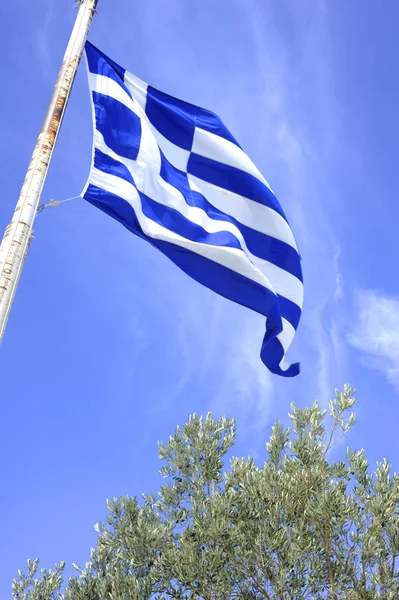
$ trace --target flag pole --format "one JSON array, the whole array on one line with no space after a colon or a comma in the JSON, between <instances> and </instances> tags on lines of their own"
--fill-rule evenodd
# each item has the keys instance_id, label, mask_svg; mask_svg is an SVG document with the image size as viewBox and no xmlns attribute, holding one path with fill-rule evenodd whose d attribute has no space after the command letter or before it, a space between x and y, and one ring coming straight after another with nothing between
<instances>
[{"instance_id":1,"label":"flag pole","mask_svg":"<svg viewBox=\"0 0 399 600\"><path fill-rule=\"evenodd\" d=\"M3 336L27 252L32 234L32 229L44 183L71 90L81 56L98 0L77 0L78 12L76 19L56 82L39 136L37 140L11 223L7 227L0 248L0 343Z\"/></svg>"}]
</instances>

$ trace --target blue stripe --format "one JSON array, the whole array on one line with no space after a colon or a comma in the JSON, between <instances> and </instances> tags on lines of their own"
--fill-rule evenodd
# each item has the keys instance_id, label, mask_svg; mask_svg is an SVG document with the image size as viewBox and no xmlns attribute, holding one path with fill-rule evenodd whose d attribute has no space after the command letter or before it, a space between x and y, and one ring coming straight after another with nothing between
<instances>
[{"instance_id":1,"label":"blue stripe","mask_svg":"<svg viewBox=\"0 0 399 600\"><path fill-rule=\"evenodd\" d=\"M109 96L101 94L97 92L92 93L95 110L96 129L101 132L108 147L120 156L132 160L136 160L139 151L141 138L141 122L139 117L131 110L117 100Z\"/></svg>"},{"instance_id":2,"label":"blue stripe","mask_svg":"<svg viewBox=\"0 0 399 600\"><path fill-rule=\"evenodd\" d=\"M229 231L208 232L207 230L183 216L178 210L160 203L156 201L139 191L139 194L141 199L143 212L146 217L160 224L167 229L191 241L211 246L235 248L242 251L241 245L235 236Z\"/></svg>"},{"instance_id":3,"label":"blue stripe","mask_svg":"<svg viewBox=\"0 0 399 600\"><path fill-rule=\"evenodd\" d=\"M176 99L149 86L147 91L146 114L152 125L168 140L179 147L190 151L192 147L196 120L195 116L197 108L183 101Z\"/></svg>"},{"instance_id":4,"label":"blue stripe","mask_svg":"<svg viewBox=\"0 0 399 600\"><path fill-rule=\"evenodd\" d=\"M208 110L202 108L198 108L196 126L211 133L215 134L233 143L237 146L241 148L241 147L233 136L224 124L222 120L214 113Z\"/></svg>"},{"instance_id":5,"label":"blue stripe","mask_svg":"<svg viewBox=\"0 0 399 600\"><path fill-rule=\"evenodd\" d=\"M127 181L133 185L135 185L132 175L128 169L123 163L112 158L98 149L95 149L94 158L94 166L99 170L105 173L119 177Z\"/></svg>"},{"instance_id":6,"label":"blue stripe","mask_svg":"<svg viewBox=\"0 0 399 600\"><path fill-rule=\"evenodd\" d=\"M90 183L85 193L83 198L113 218L118 221L133 233L145 239L147 239L142 230L133 208L128 202L117 195L108 192Z\"/></svg>"},{"instance_id":7,"label":"blue stripe","mask_svg":"<svg viewBox=\"0 0 399 600\"><path fill-rule=\"evenodd\" d=\"M92 73L105 76L123 85L124 89L126 89L123 83L124 79L125 70L95 47L94 45L87 41L85 45L85 50L89 67L89 71Z\"/></svg>"},{"instance_id":8,"label":"blue stripe","mask_svg":"<svg viewBox=\"0 0 399 600\"><path fill-rule=\"evenodd\" d=\"M286 220L285 215L277 199L268 187L258 179L252 175L239 169L213 160L191 152L187 168L188 173L205 181L271 208L279 214Z\"/></svg>"},{"instance_id":9,"label":"blue stripe","mask_svg":"<svg viewBox=\"0 0 399 600\"><path fill-rule=\"evenodd\" d=\"M260 356L263 362L272 373L285 377L294 377L298 375L300 371L300 364L298 363L291 364L285 372L279 366L284 357L284 350L281 344L277 338L273 339L269 341L266 334L263 340Z\"/></svg>"},{"instance_id":10,"label":"blue stripe","mask_svg":"<svg viewBox=\"0 0 399 600\"><path fill-rule=\"evenodd\" d=\"M303 280L300 258L296 250L288 244L271 236L261 233L251 228L237 222L230 217L230 221L234 221L241 231L247 244L249 251L256 256L270 262L291 274L302 282Z\"/></svg>"},{"instance_id":11,"label":"blue stripe","mask_svg":"<svg viewBox=\"0 0 399 600\"><path fill-rule=\"evenodd\" d=\"M214 113L208 110L200 108L184 101L179 100L148 85L147 94L146 113L152 125L165 137L174 144L186 150L191 151L193 142L195 127L203 129L230 141L239 147L238 143L218 116Z\"/></svg>"},{"instance_id":12,"label":"blue stripe","mask_svg":"<svg viewBox=\"0 0 399 600\"><path fill-rule=\"evenodd\" d=\"M286 319L293 327L296 330L298 326L302 311L300 307L292 301L280 295L277 297L279 297L281 312L282 317Z\"/></svg>"}]
</instances>

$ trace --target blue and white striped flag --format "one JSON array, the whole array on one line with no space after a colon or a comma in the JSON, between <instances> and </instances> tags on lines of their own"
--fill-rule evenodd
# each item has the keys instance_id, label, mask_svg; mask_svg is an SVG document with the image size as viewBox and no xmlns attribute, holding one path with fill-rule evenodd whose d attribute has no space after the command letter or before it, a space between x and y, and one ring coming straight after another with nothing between
<instances>
[{"instance_id":1,"label":"blue and white striped flag","mask_svg":"<svg viewBox=\"0 0 399 600\"><path fill-rule=\"evenodd\" d=\"M295 376L299 371L299 365L285 363L285 354L294 337L301 314L303 289L300 259L294 238L281 206L264 178L219 118L212 112L176 99L149 86L119 66L88 42L86 47L94 120L94 149L92 165L88 183L83 193L85 199L119 221L132 232L148 241L162 252L191 277L221 295L266 316L266 331L261 350L261 358L271 372L284 376Z\"/></svg>"}]
</instances>

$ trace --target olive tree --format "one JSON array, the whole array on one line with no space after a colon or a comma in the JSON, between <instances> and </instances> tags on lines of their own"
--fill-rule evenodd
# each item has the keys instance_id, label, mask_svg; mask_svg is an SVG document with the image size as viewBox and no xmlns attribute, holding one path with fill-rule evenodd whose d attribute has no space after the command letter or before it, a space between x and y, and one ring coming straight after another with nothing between
<instances>
[{"instance_id":1,"label":"olive tree","mask_svg":"<svg viewBox=\"0 0 399 600\"><path fill-rule=\"evenodd\" d=\"M325 411L316 403L302 410L292 404L289 429L277 422L272 429L263 466L258 466L252 458L232 458L225 464L235 440L235 423L232 419L193 416L163 444L159 443L159 456L163 463L160 472L166 481L157 494L138 498L126 496L108 501L108 514L105 521L97 524L98 539L87 564L81 568L75 565L77 572L62 588L63 563L37 576L38 562L28 561L27 573L21 572L13 584L13 596L21 600L164 600L169 599L224 600L313 600L322 599L369 600L378 598L392 600L399 598L399 572L395 564L399 551L399 527L398 523L399 479L385 460L371 473L364 451L347 450L345 460L332 460L331 449L355 424L353 390L347 385ZM341 444L334 456L345 453Z\"/></svg>"}]
</instances>

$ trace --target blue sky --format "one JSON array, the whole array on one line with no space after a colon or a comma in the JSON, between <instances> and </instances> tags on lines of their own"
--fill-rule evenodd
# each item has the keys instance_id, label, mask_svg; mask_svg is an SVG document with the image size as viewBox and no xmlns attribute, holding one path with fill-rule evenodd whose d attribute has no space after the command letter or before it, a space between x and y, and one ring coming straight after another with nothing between
<instances>
[{"instance_id":1,"label":"blue sky","mask_svg":"<svg viewBox=\"0 0 399 600\"><path fill-rule=\"evenodd\" d=\"M180 0L101 0L89 39L113 59L155 87L217 112L272 185L291 223L302 253L305 282L304 315L288 359L301 362L302 374L290 381L270 375L258 357L264 326L263 318L216 295L188 278L159 253L80 199L44 211L36 221L34 237L0 353L1 399L0 452L2 535L0 597L9 597L11 579L28 557L40 557L44 567L62 559L83 563L96 536L92 525L106 515L106 497L155 491L159 484L156 440L164 439L193 412L234 415L238 422L237 454L253 454L261 461L272 421L286 417L291 400L303 406L318 398L323 405L346 380L357 388L359 423L347 442L356 447L365 447L371 463L386 456L399 471L397 424L399 413L399 296L397 218L397 167L399 83L397 32L399 5L393 0L377 3L366 0L203 0L197 3ZM0 224L2 231L10 219L75 16L73 0L15 0L0 6L3 85L0 103L2 140ZM42 199L63 199L80 194L88 175L92 129L85 69L80 68Z\"/></svg>"}]
</instances>

